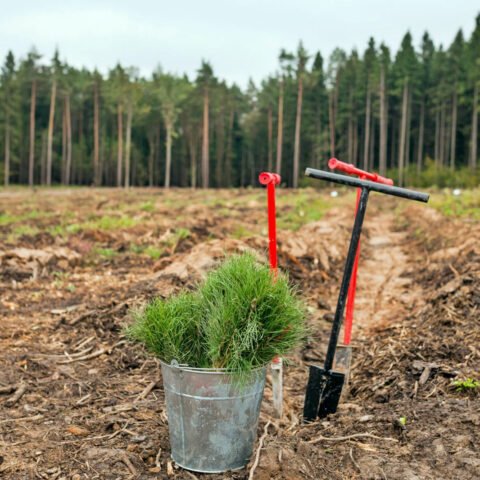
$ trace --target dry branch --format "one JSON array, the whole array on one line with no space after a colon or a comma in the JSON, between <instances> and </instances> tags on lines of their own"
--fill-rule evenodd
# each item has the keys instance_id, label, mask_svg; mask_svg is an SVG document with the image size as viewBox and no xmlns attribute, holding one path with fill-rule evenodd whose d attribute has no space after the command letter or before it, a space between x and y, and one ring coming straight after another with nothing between
<instances>
[{"instance_id":1,"label":"dry branch","mask_svg":"<svg viewBox=\"0 0 480 480\"><path fill-rule=\"evenodd\" d=\"M18 386L18 387L14 395L6 401L6 405L10 407L16 404L21 398L25 393L27 390L27 384L23 383Z\"/></svg>"},{"instance_id":2,"label":"dry branch","mask_svg":"<svg viewBox=\"0 0 480 480\"><path fill-rule=\"evenodd\" d=\"M398 442L398 440L390 437L382 437L378 436L368 433L356 433L358 434L347 435L349 436L331 437L319 436L306 442L312 444L316 444L322 441L340 442L350 440L357 438L370 438L379 440L383 440L395 442Z\"/></svg>"},{"instance_id":3,"label":"dry branch","mask_svg":"<svg viewBox=\"0 0 480 480\"><path fill-rule=\"evenodd\" d=\"M268 434L268 427L269 427L271 423L270 419L266 424L264 428L264 431L259 441L259 445L258 445L255 457L255 460L250 470L248 480L253 480L255 471L259 463L260 455L263 444L265 439Z\"/></svg>"}]
</instances>

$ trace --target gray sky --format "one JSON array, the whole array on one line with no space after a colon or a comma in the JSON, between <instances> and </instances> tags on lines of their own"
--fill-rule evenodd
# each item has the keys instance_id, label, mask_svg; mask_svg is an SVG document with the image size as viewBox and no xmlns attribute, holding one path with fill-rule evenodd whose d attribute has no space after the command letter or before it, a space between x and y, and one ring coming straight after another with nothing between
<instances>
[{"instance_id":1,"label":"gray sky","mask_svg":"<svg viewBox=\"0 0 480 480\"><path fill-rule=\"evenodd\" d=\"M142 74L147 75L160 63L165 70L193 75L203 58L211 61L217 76L245 86L250 76L257 81L276 70L278 53L281 47L293 50L301 38L309 52L320 50L326 58L336 46L349 50L356 46L362 53L370 36L396 50L404 33L409 29L417 46L424 31L428 30L436 43L450 44L457 30L462 27L468 39L473 28L475 16L480 12L480 2L476 0L264 0L124 0L40 1L0 0L0 55L2 61L9 49L23 57L33 44L43 56L43 61L49 61L56 45L60 48L61 57L76 66L96 67L104 73L118 61L127 66L138 66Z\"/></svg>"}]
</instances>

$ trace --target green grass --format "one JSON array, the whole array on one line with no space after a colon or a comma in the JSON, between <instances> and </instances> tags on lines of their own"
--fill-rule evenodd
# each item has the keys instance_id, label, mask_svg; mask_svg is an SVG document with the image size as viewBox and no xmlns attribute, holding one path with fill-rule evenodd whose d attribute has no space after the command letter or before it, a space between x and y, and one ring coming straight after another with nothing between
<instances>
[{"instance_id":1,"label":"green grass","mask_svg":"<svg viewBox=\"0 0 480 480\"><path fill-rule=\"evenodd\" d=\"M479 388L480 388L480 382L475 380L471 378L468 378L464 380L457 380L452 382L452 386L455 387L455 391L462 392L473 391Z\"/></svg>"},{"instance_id":2,"label":"green grass","mask_svg":"<svg viewBox=\"0 0 480 480\"><path fill-rule=\"evenodd\" d=\"M237 225L234 229L231 234L232 237L236 239L241 239L253 236L255 233L244 226L242 225Z\"/></svg>"},{"instance_id":3,"label":"green grass","mask_svg":"<svg viewBox=\"0 0 480 480\"><path fill-rule=\"evenodd\" d=\"M156 260L160 258L164 252L164 249L156 247L152 245L149 245L151 246L147 246L144 250L144 253L154 260Z\"/></svg>"},{"instance_id":4,"label":"green grass","mask_svg":"<svg viewBox=\"0 0 480 480\"><path fill-rule=\"evenodd\" d=\"M86 222L66 224L54 227L59 235L66 234L73 234L88 230L97 230L110 231L130 228L137 225L138 221L134 218L126 216L111 216L106 215L99 217L93 217L86 221Z\"/></svg>"},{"instance_id":5,"label":"green grass","mask_svg":"<svg viewBox=\"0 0 480 480\"><path fill-rule=\"evenodd\" d=\"M446 190L440 193L436 193L432 194L429 204L446 216L465 217L480 220L480 190L479 188L471 190L461 190L460 195L453 195L452 190Z\"/></svg>"},{"instance_id":6,"label":"green grass","mask_svg":"<svg viewBox=\"0 0 480 480\"><path fill-rule=\"evenodd\" d=\"M159 259L166 251L165 248L160 247L153 245L142 245L131 243L129 250L133 253L140 255L146 255L155 260Z\"/></svg>"},{"instance_id":7,"label":"green grass","mask_svg":"<svg viewBox=\"0 0 480 480\"><path fill-rule=\"evenodd\" d=\"M150 213L155 211L155 206L153 202L151 201L147 201L140 206L140 210L145 212L149 212Z\"/></svg>"},{"instance_id":8,"label":"green grass","mask_svg":"<svg viewBox=\"0 0 480 480\"><path fill-rule=\"evenodd\" d=\"M92 254L97 255L107 259L110 259L118 255L117 251L111 248L100 248L96 247L98 248L94 248Z\"/></svg>"},{"instance_id":9,"label":"green grass","mask_svg":"<svg viewBox=\"0 0 480 480\"><path fill-rule=\"evenodd\" d=\"M32 210L25 213L14 215L6 213L0 213L0 226L8 226L15 223L22 222L30 220L34 220L47 215L37 210Z\"/></svg>"},{"instance_id":10,"label":"green grass","mask_svg":"<svg viewBox=\"0 0 480 480\"><path fill-rule=\"evenodd\" d=\"M296 231L302 226L308 223L320 220L324 215L332 206L332 202L325 198L314 194L301 192L295 195L289 195L282 198L278 197L277 204L278 228L292 230Z\"/></svg>"},{"instance_id":11,"label":"green grass","mask_svg":"<svg viewBox=\"0 0 480 480\"><path fill-rule=\"evenodd\" d=\"M278 355L284 355L300 343L305 335L304 319L305 307L298 297L295 289L289 285L288 278L280 272L275 280L267 265L258 263L251 254L231 256L216 270L212 271L207 278L195 291L174 296L166 300L155 299L142 310L134 313L134 323L127 328L127 335L145 345L148 350L169 364L173 359L193 367L214 368L224 368L241 378L255 368L265 365Z\"/></svg>"}]
</instances>

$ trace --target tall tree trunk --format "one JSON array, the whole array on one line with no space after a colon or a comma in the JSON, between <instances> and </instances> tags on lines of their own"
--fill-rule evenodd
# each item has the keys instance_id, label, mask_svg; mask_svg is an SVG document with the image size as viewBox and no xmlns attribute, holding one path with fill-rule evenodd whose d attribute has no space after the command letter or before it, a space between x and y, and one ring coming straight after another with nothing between
<instances>
[{"instance_id":1,"label":"tall tree trunk","mask_svg":"<svg viewBox=\"0 0 480 480\"><path fill-rule=\"evenodd\" d=\"M94 87L94 156L93 160L94 172L94 185L99 186L101 182L100 159L100 150L99 146L100 130L99 93L98 82L99 81L95 80ZM118 183L118 176L117 179L117 185L121 184L121 148L119 152L120 158L120 180ZM121 139L121 134L118 138Z\"/></svg>"},{"instance_id":2,"label":"tall tree trunk","mask_svg":"<svg viewBox=\"0 0 480 480\"><path fill-rule=\"evenodd\" d=\"M72 160L72 126L71 105L70 96L71 95L67 94L65 100L66 134L67 145L66 154L66 160L65 179L64 184L69 185L71 180Z\"/></svg>"},{"instance_id":3,"label":"tall tree trunk","mask_svg":"<svg viewBox=\"0 0 480 480\"><path fill-rule=\"evenodd\" d=\"M282 160L283 138L283 127L284 93L284 82L283 77L280 81L279 89L278 112L277 137L276 165L276 172L281 176L282 166Z\"/></svg>"},{"instance_id":4,"label":"tall tree trunk","mask_svg":"<svg viewBox=\"0 0 480 480\"><path fill-rule=\"evenodd\" d=\"M317 103L316 113L315 118L315 137L313 157L313 164L315 168L320 169L321 167L320 163L324 156L323 153L322 130L323 127L321 117L322 112L321 107L319 103Z\"/></svg>"},{"instance_id":5,"label":"tall tree trunk","mask_svg":"<svg viewBox=\"0 0 480 480\"><path fill-rule=\"evenodd\" d=\"M43 130L41 134L41 151L40 162L41 166L40 177L40 183L45 185L46 181L46 170L47 160L46 162L47 154L47 130Z\"/></svg>"},{"instance_id":6,"label":"tall tree trunk","mask_svg":"<svg viewBox=\"0 0 480 480\"><path fill-rule=\"evenodd\" d=\"M148 137L149 148L148 165L148 169L149 187L153 187L154 185L154 169L155 151L155 147L154 132L150 130Z\"/></svg>"},{"instance_id":7,"label":"tall tree trunk","mask_svg":"<svg viewBox=\"0 0 480 480\"><path fill-rule=\"evenodd\" d=\"M399 185L403 187L404 175L405 154L406 138L407 126L408 104L409 91L408 80L406 80L404 85L403 92L402 106L401 123L399 142L399 155L398 159L399 181Z\"/></svg>"},{"instance_id":8,"label":"tall tree trunk","mask_svg":"<svg viewBox=\"0 0 480 480\"><path fill-rule=\"evenodd\" d=\"M166 122L166 160L165 173L165 177L164 188L170 188L171 172L171 164L172 142L172 134L173 128L171 122Z\"/></svg>"},{"instance_id":9,"label":"tall tree trunk","mask_svg":"<svg viewBox=\"0 0 480 480\"><path fill-rule=\"evenodd\" d=\"M123 106L120 102L117 107L117 136L118 140L117 149L117 177L116 182L118 188L122 185L122 175L123 153Z\"/></svg>"},{"instance_id":10,"label":"tall tree trunk","mask_svg":"<svg viewBox=\"0 0 480 480\"><path fill-rule=\"evenodd\" d=\"M207 88L205 88L203 101L203 124L202 147L202 188L209 188L209 92Z\"/></svg>"},{"instance_id":11,"label":"tall tree trunk","mask_svg":"<svg viewBox=\"0 0 480 480\"><path fill-rule=\"evenodd\" d=\"M64 100L64 105L62 111L62 143L61 166L61 183L65 185L66 163L66 117L65 98Z\"/></svg>"},{"instance_id":12,"label":"tall tree trunk","mask_svg":"<svg viewBox=\"0 0 480 480\"><path fill-rule=\"evenodd\" d=\"M440 112L439 107L437 104L435 115L435 142L434 147L435 167L437 168L439 167L440 157Z\"/></svg>"},{"instance_id":13,"label":"tall tree trunk","mask_svg":"<svg viewBox=\"0 0 480 480\"><path fill-rule=\"evenodd\" d=\"M385 79L385 70L382 64L380 75L380 134L379 157L379 167L380 175L385 176L387 168L387 130L388 128L387 111L386 84Z\"/></svg>"},{"instance_id":14,"label":"tall tree trunk","mask_svg":"<svg viewBox=\"0 0 480 480\"><path fill-rule=\"evenodd\" d=\"M268 163L267 167L269 172L271 172L273 167L273 114L271 106L269 106L267 116L267 133L268 137L267 142L268 151L267 155L268 159Z\"/></svg>"},{"instance_id":15,"label":"tall tree trunk","mask_svg":"<svg viewBox=\"0 0 480 480\"><path fill-rule=\"evenodd\" d=\"M353 123L352 114L350 111L348 122L348 151L347 158L349 163L353 163L353 146L354 140Z\"/></svg>"},{"instance_id":16,"label":"tall tree trunk","mask_svg":"<svg viewBox=\"0 0 480 480\"><path fill-rule=\"evenodd\" d=\"M52 182L52 172L53 136L55 113L56 95L57 83L55 79L54 79L52 84L50 104L49 119L48 128L47 149L46 182L47 185L50 186Z\"/></svg>"},{"instance_id":17,"label":"tall tree trunk","mask_svg":"<svg viewBox=\"0 0 480 480\"><path fill-rule=\"evenodd\" d=\"M455 83L452 101L452 107L451 128L451 132L450 155L450 167L453 171L455 167L456 155L456 144L457 122L457 89Z\"/></svg>"},{"instance_id":18,"label":"tall tree trunk","mask_svg":"<svg viewBox=\"0 0 480 480\"><path fill-rule=\"evenodd\" d=\"M446 139L445 130L446 132L445 124L446 120L445 119L445 104L446 103L442 102L440 114L440 129L439 136L440 140L439 145L439 163L441 168L443 168L445 164L445 151Z\"/></svg>"},{"instance_id":19,"label":"tall tree trunk","mask_svg":"<svg viewBox=\"0 0 480 480\"><path fill-rule=\"evenodd\" d=\"M371 163L369 158L370 144L370 133L371 119L370 121L371 113L371 95L369 86L367 85L366 105L365 124L364 150L363 155L363 166L366 171L370 170L370 165Z\"/></svg>"},{"instance_id":20,"label":"tall tree trunk","mask_svg":"<svg viewBox=\"0 0 480 480\"><path fill-rule=\"evenodd\" d=\"M410 158L411 130L411 123L412 101L412 89L409 87L409 91L407 107L407 123L406 134L405 157L405 167L408 169L410 165Z\"/></svg>"},{"instance_id":21,"label":"tall tree trunk","mask_svg":"<svg viewBox=\"0 0 480 480\"><path fill-rule=\"evenodd\" d=\"M374 169L375 161L375 121L373 116L372 115L371 122L370 134L369 151L369 168Z\"/></svg>"},{"instance_id":22,"label":"tall tree trunk","mask_svg":"<svg viewBox=\"0 0 480 480\"><path fill-rule=\"evenodd\" d=\"M125 188L129 188L130 184L130 179L131 157L131 131L132 127L133 107L131 99L128 103L127 110L126 138L125 145L125 175L124 184Z\"/></svg>"},{"instance_id":23,"label":"tall tree trunk","mask_svg":"<svg viewBox=\"0 0 480 480\"><path fill-rule=\"evenodd\" d=\"M224 166L225 144L225 134L224 113L223 109L217 114L216 129L216 158L215 173L216 187L219 188L224 185Z\"/></svg>"},{"instance_id":24,"label":"tall tree trunk","mask_svg":"<svg viewBox=\"0 0 480 480\"><path fill-rule=\"evenodd\" d=\"M233 137L234 117L235 113L233 107L232 107L229 114L228 133L227 139L226 156L225 175L225 179L227 187L232 187L232 173L233 153L232 149L233 141ZM273 138L272 140L272 150L273 148ZM272 151L272 157L273 155L273 149Z\"/></svg>"},{"instance_id":25,"label":"tall tree trunk","mask_svg":"<svg viewBox=\"0 0 480 480\"><path fill-rule=\"evenodd\" d=\"M28 180L29 186L33 186L34 182L34 165L35 143L35 121L36 99L36 92L37 86L36 79L32 80L31 95L30 109L29 148L29 161Z\"/></svg>"},{"instance_id":26,"label":"tall tree trunk","mask_svg":"<svg viewBox=\"0 0 480 480\"><path fill-rule=\"evenodd\" d=\"M293 188L298 188L298 178L299 174L300 154L301 120L302 113L303 91L303 78L301 74L298 79L298 85L297 106L295 128L294 154L293 165L293 183L292 181Z\"/></svg>"},{"instance_id":27,"label":"tall tree trunk","mask_svg":"<svg viewBox=\"0 0 480 480\"><path fill-rule=\"evenodd\" d=\"M358 155L358 149L359 145L358 136L358 120L356 116L354 116L353 125L353 144L352 159L352 163L356 164L357 163Z\"/></svg>"},{"instance_id":28,"label":"tall tree trunk","mask_svg":"<svg viewBox=\"0 0 480 480\"><path fill-rule=\"evenodd\" d=\"M479 91L478 83L476 83L474 89L473 103L472 116L471 139L470 140L470 154L469 165L471 169L476 169L477 163L477 157L478 135L478 89Z\"/></svg>"},{"instance_id":29,"label":"tall tree trunk","mask_svg":"<svg viewBox=\"0 0 480 480\"><path fill-rule=\"evenodd\" d=\"M10 140L11 136L10 129L10 118L7 112L5 122L5 142L4 149L5 147L4 154L4 185L7 186L9 185L10 171Z\"/></svg>"},{"instance_id":30,"label":"tall tree trunk","mask_svg":"<svg viewBox=\"0 0 480 480\"><path fill-rule=\"evenodd\" d=\"M335 118L334 103L333 92L329 92L329 121L330 143L330 155L331 157L335 157Z\"/></svg>"},{"instance_id":31,"label":"tall tree trunk","mask_svg":"<svg viewBox=\"0 0 480 480\"><path fill-rule=\"evenodd\" d=\"M195 140L192 135L192 138L190 142L190 151L191 173L191 188L194 189L196 188L197 174L197 148Z\"/></svg>"},{"instance_id":32,"label":"tall tree trunk","mask_svg":"<svg viewBox=\"0 0 480 480\"><path fill-rule=\"evenodd\" d=\"M417 171L418 175L421 172L423 164L423 157L424 135L425 113L425 100L423 97L422 99L420 107L419 131L418 145L417 158Z\"/></svg>"}]
</instances>

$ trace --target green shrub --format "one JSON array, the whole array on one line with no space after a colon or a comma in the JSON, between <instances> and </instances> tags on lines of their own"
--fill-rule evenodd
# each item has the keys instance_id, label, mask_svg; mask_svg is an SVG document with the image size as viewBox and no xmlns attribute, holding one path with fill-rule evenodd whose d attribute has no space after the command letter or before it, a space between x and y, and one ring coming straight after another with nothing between
<instances>
[{"instance_id":1,"label":"green shrub","mask_svg":"<svg viewBox=\"0 0 480 480\"><path fill-rule=\"evenodd\" d=\"M135 321L127 330L128 336L143 343L147 349L169 364L173 359L193 367L212 368L223 368L241 376L258 367L265 365L278 355L284 355L300 343L305 334L304 317L305 309L296 292L289 284L287 276L279 272L275 279L268 266L258 263L250 253L228 257L219 268L211 272L194 292L180 294L166 300L156 299L134 315Z\"/></svg>"}]
</instances>

